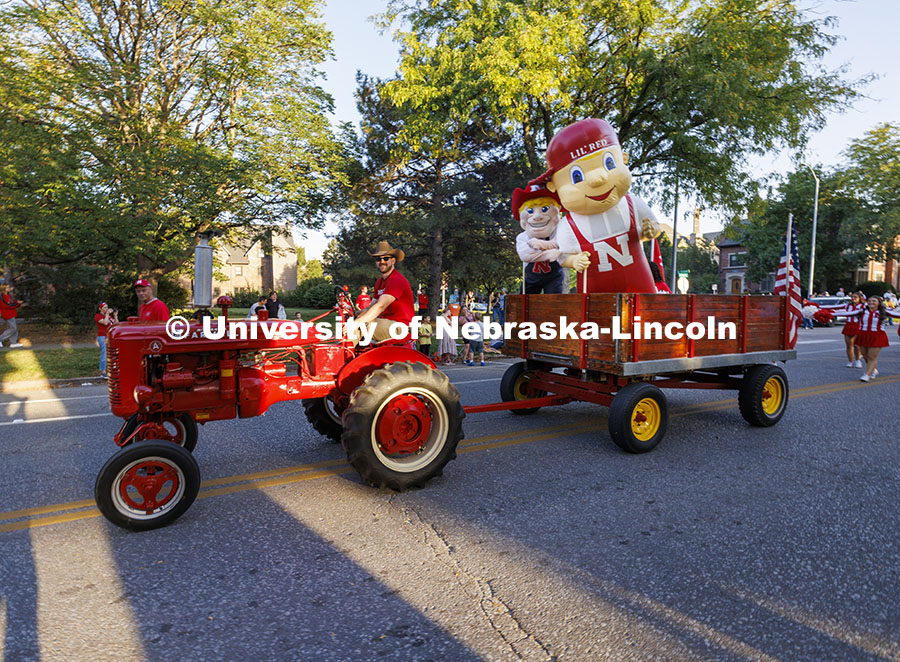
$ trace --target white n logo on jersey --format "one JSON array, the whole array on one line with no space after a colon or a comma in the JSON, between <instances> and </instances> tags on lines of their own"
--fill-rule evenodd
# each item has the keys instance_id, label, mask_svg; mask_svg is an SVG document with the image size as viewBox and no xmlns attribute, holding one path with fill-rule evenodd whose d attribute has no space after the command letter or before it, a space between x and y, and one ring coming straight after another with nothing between
<instances>
[{"instance_id":1,"label":"white n logo on jersey","mask_svg":"<svg viewBox=\"0 0 900 662\"><path fill-rule=\"evenodd\" d=\"M613 246L604 241L593 243L599 258L598 271L602 272L611 271L613 267L609 259L611 257L621 266L627 266L633 263L633 258L630 253L628 242L628 234L624 233L616 237L621 252L615 250Z\"/></svg>"}]
</instances>

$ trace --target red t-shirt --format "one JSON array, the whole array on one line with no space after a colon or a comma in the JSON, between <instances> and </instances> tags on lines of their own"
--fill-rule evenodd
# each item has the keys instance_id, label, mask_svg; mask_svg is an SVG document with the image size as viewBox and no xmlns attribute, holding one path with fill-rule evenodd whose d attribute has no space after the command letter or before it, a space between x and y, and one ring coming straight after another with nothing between
<instances>
[{"instance_id":1,"label":"red t-shirt","mask_svg":"<svg viewBox=\"0 0 900 662\"><path fill-rule=\"evenodd\" d=\"M20 304L9 295L0 294L0 316L3 319L11 319L16 318L17 312L17 308Z\"/></svg>"},{"instance_id":2,"label":"red t-shirt","mask_svg":"<svg viewBox=\"0 0 900 662\"><path fill-rule=\"evenodd\" d=\"M158 299L155 298L146 304L142 304L139 309L139 319L141 322L152 321L167 321L170 316L169 310L165 304Z\"/></svg>"},{"instance_id":3,"label":"red t-shirt","mask_svg":"<svg viewBox=\"0 0 900 662\"><path fill-rule=\"evenodd\" d=\"M357 309L361 310L369 306L371 302L371 297L367 294L360 294L356 300L356 305Z\"/></svg>"},{"instance_id":4,"label":"red t-shirt","mask_svg":"<svg viewBox=\"0 0 900 662\"><path fill-rule=\"evenodd\" d=\"M418 303L420 312L424 312L428 306L428 296L423 293L418 296Z\"/></svg>"},{"instance_id":5,"label":"red t-shirt","mask_svg":"<svg viewBox=\"0 0 900 662\"><path fill-rule=\"evenodd\" d=\"M105 315L98 313L95 316L95 322L97 330L97 337L106 336L110 325L105 325L101 323L101 319L102 321ZM113 320L110 318L110 324Z\"/></svg>"},{"instance_id":6,"label":"red t-shirt","mask_svg":"<svg viewBox=\"0 0 900 662\"><path fill-rule=\"evenodd\" d=\"M394 269L387 278L380 278L375 282L374 291L376 300L384 293L396 298L381 314L380 318L409 324L415 314L413 294L409 282L404 276Z\"/></svg>"}]
</instances>

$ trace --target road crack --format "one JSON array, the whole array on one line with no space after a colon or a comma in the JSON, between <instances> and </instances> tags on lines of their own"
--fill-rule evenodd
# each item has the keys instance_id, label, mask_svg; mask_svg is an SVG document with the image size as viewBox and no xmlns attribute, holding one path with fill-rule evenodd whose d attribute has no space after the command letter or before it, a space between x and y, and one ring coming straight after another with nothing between
<instances>
[{"instance_id":1,"label":"road crack","mask_svg":"<svg viewBox=\"0 0 900 662\"><path fill-rule=\"evenodd\" d=\"M432 550L436 559L451 569L458 582L465 592L475 600L478 611L493 630L498 635L515 658L522 660L555 660L544 644L527 631L508 604L499 596L493 585L494 580L478 576L470 572L461 565L455 556L453 547L443 535L430 523L424 520L415 509L403 503L396 502L393 494L389 503L398 509L406 524L422 532L424 544Z\"/></svg>"}]
</instances>

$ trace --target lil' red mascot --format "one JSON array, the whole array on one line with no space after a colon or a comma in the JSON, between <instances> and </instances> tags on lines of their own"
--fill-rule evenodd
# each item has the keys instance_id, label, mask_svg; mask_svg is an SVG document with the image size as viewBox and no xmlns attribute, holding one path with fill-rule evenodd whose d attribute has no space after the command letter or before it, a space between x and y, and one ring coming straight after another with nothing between
<instances>
[{"instance_id":1,"label":"lil' red mascot","mask_svg":"<svg viewBox=\"0 0 900 662\"><path fill-rule=\"evenodd\" d=\"M658 292L641 244L642 239L651 239L660 233L659 224L649 206L642 199L628 193L632 177L627 166L627 155L623 153L614 130L605 120L585 119L568 126L555 135L548 146L546 156L549 170L532 183L546 183L547 190L557 194L563 207L567 210L559 225L557 239L562 257L560 265L578 270L578 288L580 292Z\"/></svg>"}]
</instances>

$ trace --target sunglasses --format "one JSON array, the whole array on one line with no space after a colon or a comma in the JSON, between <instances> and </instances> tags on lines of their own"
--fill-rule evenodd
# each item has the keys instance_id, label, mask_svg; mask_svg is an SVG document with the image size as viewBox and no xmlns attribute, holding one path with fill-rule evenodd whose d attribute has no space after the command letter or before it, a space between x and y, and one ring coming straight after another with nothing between
<instances>
[{"instance_id":1,"label":"sunglasses","mask_svg":"<svg viewBox=\"0 0 900 662\"><path fill-rule=\"evenodd\" d=\"M390 256L384 256L380 257L376 257L375 260L376 263L382 262L386 262L393 258Z\"/></svg>"}]
</instances>

